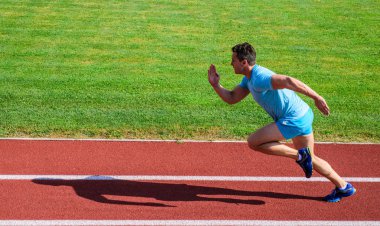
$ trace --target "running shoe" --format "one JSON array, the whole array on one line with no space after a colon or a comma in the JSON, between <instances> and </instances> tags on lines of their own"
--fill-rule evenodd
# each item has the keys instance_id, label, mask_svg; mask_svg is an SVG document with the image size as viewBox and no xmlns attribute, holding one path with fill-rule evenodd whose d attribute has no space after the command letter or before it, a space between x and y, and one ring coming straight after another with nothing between
<instances>
[{"instance_id":1,"label":"running shoe","mask_svg":"<svg viewBox=\"0 0 380 226\"><path fill-rule=\"evenodd\" d=\"M356 190L350 183L347 183L347 185L345 189L338 188L338 187L333 190L332 193L324 197L324 199L328 202L339 202L343 197L347 197L351 196L355 194Z\"/></svg>"},{"instance_id":2,"label":"running shoe","mask_svg":"<svg viewBox=\"0 0 380 226\"><path fill-rule=\"evenodd\" d=\"M298 151L298 152L301 156L302 157L301 160L298 161L298 160L295 162L299 164L305 173L306 178L310 178L312 175L313 167L312 163L312 159L310 151L311 150L307 147L308 148L303 148Z\"/></svg>"}]
</instances>

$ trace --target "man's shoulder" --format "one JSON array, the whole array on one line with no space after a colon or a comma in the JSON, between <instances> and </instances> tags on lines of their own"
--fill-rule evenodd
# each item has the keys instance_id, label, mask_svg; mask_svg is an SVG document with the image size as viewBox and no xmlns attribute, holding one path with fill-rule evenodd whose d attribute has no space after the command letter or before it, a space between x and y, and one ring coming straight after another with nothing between
<instances>
[{"instance_id":1,"label":"man's shoulder","mask_svg":"<svg viewBox=\"0 0 380 226\"><path fill-rule=\"evenodd\" d=\"M276 73L273 72L273 71L265 67L259 65L255 65L256 69L257 70L255 70L258 75L267 76L271 76Z\"/></svg>"}]
</instances>

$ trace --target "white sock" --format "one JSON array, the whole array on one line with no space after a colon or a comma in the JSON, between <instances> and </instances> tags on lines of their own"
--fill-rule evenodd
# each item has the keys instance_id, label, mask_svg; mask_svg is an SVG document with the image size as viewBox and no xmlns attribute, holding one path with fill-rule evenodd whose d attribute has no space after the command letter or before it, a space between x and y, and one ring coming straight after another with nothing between
<instances>
[{"instance_id":1,"label":"white sock","mask_svg":"<svg viewBox=\"0 0 380 226\"><path fill-rule=\"evenodd\" d=\"M345 190L347 187L348 183L345 183L347 184L343 187L338 189L342 190Z\"/></svg>"}]
</instances>

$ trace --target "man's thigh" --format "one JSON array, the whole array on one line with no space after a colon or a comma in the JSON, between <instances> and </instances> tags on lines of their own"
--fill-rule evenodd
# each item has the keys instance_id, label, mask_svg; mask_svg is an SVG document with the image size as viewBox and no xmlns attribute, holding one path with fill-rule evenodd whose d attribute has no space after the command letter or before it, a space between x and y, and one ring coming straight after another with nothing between
<instances>
[{"instance_id":1,"label":"man's thigh","mask_svg":"<svg viewBox=\"0 0 380 226\"><path fill-rule=\"evenodd\" d=\"M271 142L284 140L285 139L278 128L275 122L261 128L255 132L251 134L248 138L248 143L251 145L255 146L259 146L259 145Z\"/></svg>"}]
</instances>

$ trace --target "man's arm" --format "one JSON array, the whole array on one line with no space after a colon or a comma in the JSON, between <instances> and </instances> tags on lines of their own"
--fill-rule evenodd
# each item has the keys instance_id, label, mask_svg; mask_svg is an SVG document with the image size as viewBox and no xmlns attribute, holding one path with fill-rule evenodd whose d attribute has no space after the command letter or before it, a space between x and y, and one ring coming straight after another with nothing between
<instances>
[{"instance_id":1,"label":"man's arm","mask_svg":"<svg viewBox=\"0 0 380 226\"><path fill-rule=\"evenodd\" d=\"M249 90L243 88L238 85L231 91L228 90L223 87L219 84L217 85L219 86L213 86L213 87L216 92L221 98L224 101L229 104L234 104L239 102L243 99L249 94Z\"/></svg>"},{"instance_id":2,"label":"man's arm","mask_svg":"<svg viewBox=\"0 0 380 226\"><path fill-rule=\"evenodd\" d=\"M318 109L325 115L329 115L330 111L328 106L326 102L323 97L319 95L319 94L302 82L296 79L289 76L276 74L272 76L272 85L273 89L282 89L286 88L305 95L313 99Z\"/></svg>"},{"instance_id":3,"label":"man's arm","mask_svg":"<svg viewBox=\"0 0 380 226\"><path fill-rule=\"evenodd\" d=\"M216 69L214 65L211 65L209 70L208 71L208 75L209 81L212 86L217 94L221 97L222 100L229 104L234 104L239 102L243 99L249 94L249 90L243 88L238 85L231 91L228 90L223 87L219 84L220 76L217 74Z\"/></svg>"}]
</instances>

